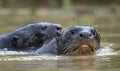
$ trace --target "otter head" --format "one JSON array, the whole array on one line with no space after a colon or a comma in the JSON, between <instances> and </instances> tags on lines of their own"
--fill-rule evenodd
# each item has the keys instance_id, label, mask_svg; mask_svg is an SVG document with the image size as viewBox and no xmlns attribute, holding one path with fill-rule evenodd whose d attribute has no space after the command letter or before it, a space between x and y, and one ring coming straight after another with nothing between
<instances>
[{"instance_id":1,"label":"otter head","mask_svg":"<svg viewBox=\"0 0 120 71\"><path fill-rule=\"evenodd\" d=\"M54 37L60 36L61 34L61 30L62 28L60 24L56 24L46 23L38 23L34 26L37 26L35 27L39 29L38 33L41 33L45 36L43 38L46 40L50 39Z\"/></svg>"},{"instance_id":2,"label":"otter head","mask_svg":"<svg viewBox=\"0 0 120 71\"><path fill-rule=\"evenodd\" d=\"M75 26L63 32L63 34L60 39L61 39L63 40L58 40L58 54L71 55L86 55L93 54L96 50L100 48L100 37L99 33L97 33L95 29L91 27L87 26Z\"/></svg>"},{"instance_id":3,"label":"otter head","mask_svg":"<svg viewBox=\"0 0 120 71\"><path fill-rule=\"evenodd\" d=\"M24 49L29 49L27 48L28 46L30 50L32 47L32 49L36 49L41 46L45 43L46 43L55 37L59 36L60 34L61 36L61 25L57 24L55 24L43 22L43 23L30 24L19 29L18 29L10 34L13 34L11 35L12 37L12 43L15 48Z\"/></svg>"}]
</instances>

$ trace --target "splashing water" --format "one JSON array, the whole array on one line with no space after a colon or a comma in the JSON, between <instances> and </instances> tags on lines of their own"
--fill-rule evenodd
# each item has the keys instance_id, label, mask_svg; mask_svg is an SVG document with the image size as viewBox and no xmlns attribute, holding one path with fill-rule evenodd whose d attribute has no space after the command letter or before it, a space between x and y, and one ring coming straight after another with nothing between
<instances>
[{"instance_id":1,"label":"splashing water","mask_svg":"<svg viewBox=\"0 0 120 71\"><path fill-rule=\"evenodd\" d=\"M24 55L31 54L29 52L25 52L19 51L21 52L15 51L0 51L0 55Z\"/></svg>"},{"instance_id":2,"label":"splashing water","mask_svg":"<svg viewBox=\"0 0 120 71\"><path fill-rule=\"evenodd\" d=\"M45 55L39 56L34 56L30 55L28 56L16 56L18 57L12 56L8 56L2 57L1 56L0 61L28 61L39 60L37 61L44 60L57 60L61 58L61 56L49 56Z\"/></svg>"},{"instance_id":3,"label":"splashing water","mask_svg":"<svg viewBox=\"0 0 120 71\"><path fill-rule=\"evenodd\" d=\"M28 52L18 51L20 52L16 51L5 51L7 50L3 51L1 49L0 54L0 61L24 61L37 60L55 60L66 59L66 56L62 56L48 55L50 54L46 55L47 54L43 55L36 55L32 54L35 52ZM118 51L114 51L111 47L114 45L112 44L108 44L106 45L102 48L97 51L96 52L96 56L103 56L116 55L120 52Z\"/></svg>"},{"instance_id":4,"label":"splashing water","mask_svg":"<svg viewBox=\"0 0 120 71\"><path fill-rule=\"evenodd\" d=\"M113 45L114 44L109 44L105 46L104 47L97 51L96 50L96 55L99 56L114 55L117 55L118 54L117 50L116 52L111 48Z\"/></svg>"}]
</instances>

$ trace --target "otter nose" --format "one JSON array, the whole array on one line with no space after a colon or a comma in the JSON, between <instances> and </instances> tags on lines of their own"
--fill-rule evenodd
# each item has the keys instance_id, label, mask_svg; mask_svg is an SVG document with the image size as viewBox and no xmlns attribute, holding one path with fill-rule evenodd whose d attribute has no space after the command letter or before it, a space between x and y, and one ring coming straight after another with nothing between
<instances>
[{"instance_id":1,"label":"otter nose","mask_svg":"<svg viewBox=\"0 0 120 71\"><path fill-rule=\"evenodd\" d=\"M61 26L56 26L56 31L57 29L56 36L61 36L62 34L61 30L62 30Z\"/></svg>"},{"instance_id":2,"label":"otter nose","mask_svg":"<svg viewBox=\"0 0 120 71\"><path fill-rule=\"evenodd\" d=\"M62 26L59 24L54 24L54 25L57 31L58 30L62 30Z\"/></svg>"},{"instance_id":3,"label":"otter nose","mask_svg":"<svg viewBox=\"0 0 120 71\"><path fill-rule=\"evenodd\" d=\"M85 38L89 38L92 34L88 32L81 32L79 35L80 37Z\"/></svg>"},{"instance_id":4,"label":"otter nose","mask_svg":"<svg viewBox=\"0 0 120 71\"><path fill-rule=\"evenodd\" d=\"M57 26L56 29L61 31L62 28L59 26Z\"/></svg>"}]
</instances>

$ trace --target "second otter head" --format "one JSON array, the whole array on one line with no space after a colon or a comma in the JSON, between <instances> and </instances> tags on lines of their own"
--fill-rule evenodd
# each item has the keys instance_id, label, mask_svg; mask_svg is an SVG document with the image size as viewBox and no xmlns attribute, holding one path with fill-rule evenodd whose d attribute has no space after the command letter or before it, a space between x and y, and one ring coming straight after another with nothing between
<instances>
[{"instance_id":1,"label":"second otter head","mask_svg":"<svg viewBox=\"0 0 120 71\"><path fill-rule=\"evenodd\" d=\"M40 47L45 43L49 41L55 37L59 36L60 34L61 36L61 29L62 29L60 24L55 24L44 22L40 22L42 23L30 24L25 26L14 31L9 34L10 39L11 38L13 46L15 46L13 47L17 49L15 50L22 49L20 50L24 49L27 50L33 48L31 47L35 47L32 49L37 49L37 47Z\"/></svg>"}]
</instances>

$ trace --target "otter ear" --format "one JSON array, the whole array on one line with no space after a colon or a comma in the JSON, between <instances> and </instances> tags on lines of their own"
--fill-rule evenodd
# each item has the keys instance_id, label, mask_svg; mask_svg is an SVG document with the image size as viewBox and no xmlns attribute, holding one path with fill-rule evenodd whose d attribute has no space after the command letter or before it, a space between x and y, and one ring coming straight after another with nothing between
<instances>
[{"instance_id":1,"label":"otter ear","mask_svg":"<svg viewBox=\"0 0 120 71\"><path fill-rule=\"evenodd\" d=\"M19 38L18 36L13 36L12 38L12 42L14 46L16 46Z\"/></svg>"}]
</instances>

